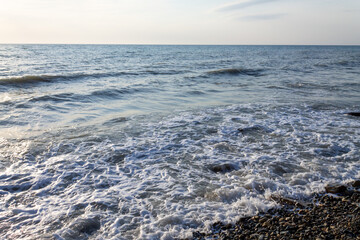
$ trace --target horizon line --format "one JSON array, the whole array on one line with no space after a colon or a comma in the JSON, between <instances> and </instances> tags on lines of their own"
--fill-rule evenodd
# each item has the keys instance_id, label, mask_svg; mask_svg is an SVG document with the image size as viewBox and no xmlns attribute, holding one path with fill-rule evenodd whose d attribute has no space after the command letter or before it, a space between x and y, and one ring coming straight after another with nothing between
<instances>
[{"instance_id":1,"label":"horizon line","mask_svg":"<svg viewBox=\"0 0 360 240\"><path fill-rule=\"evenodd\" d=\"M153 45L162 46L360 46L360 44L225 44L227 43L221 44L210 44L192 43L186 44L188 43L0 43L0 45L130 45L137 46L135 45L142 46L155 46Z\"/></svg>"}]
</instances>

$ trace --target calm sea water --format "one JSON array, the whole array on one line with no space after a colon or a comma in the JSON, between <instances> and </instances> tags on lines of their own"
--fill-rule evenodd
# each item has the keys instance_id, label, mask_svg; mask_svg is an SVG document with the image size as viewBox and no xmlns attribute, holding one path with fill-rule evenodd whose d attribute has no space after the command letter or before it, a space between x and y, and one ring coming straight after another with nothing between
<instances>
[{"instance_id":1,"label":"calm sea water","mask_svg":"<svg viewBox=\"0 0 360 240\"><path fill-rule=\"evenodd\" d=\"M344 183L360 178L360 119L343 114L352 111L360 111L360 47L290 46L137 46L115 45L0 45L0 239L168 239L191 236L194 230L206 231L214 221L232 222L241 217L276 206L270 199L272 194L301 198L322 190L327 183Z\"/></svg>"}]
</instances>

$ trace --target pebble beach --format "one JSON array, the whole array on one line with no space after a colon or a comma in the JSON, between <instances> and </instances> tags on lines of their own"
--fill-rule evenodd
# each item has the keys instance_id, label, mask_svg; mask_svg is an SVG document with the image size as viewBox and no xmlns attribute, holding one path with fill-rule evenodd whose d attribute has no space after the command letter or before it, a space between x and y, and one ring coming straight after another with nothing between
<instances>
[{"instance_id":1,"label":"pebble beach","mask_svg":"<svg viewBox=\"0 0 360 240\"><path fill-rule=\"evenodd\" d=\"M274 195L273 200L279 204L279 208L274 208L264 213L260 213L256 216L240 218L235 224L223 224L220 222L215 223L211 233L205 233L195 232L192 239L281 239L285 240L290 239L313 239L317 240L334 239L360 239L360 193L358 188L360 187L360 181L355 181L347 186L341 185L327 186L324 193L314 194L312 197L303 201L292 199L282 198Z\"/></svg>"}]
</instances>

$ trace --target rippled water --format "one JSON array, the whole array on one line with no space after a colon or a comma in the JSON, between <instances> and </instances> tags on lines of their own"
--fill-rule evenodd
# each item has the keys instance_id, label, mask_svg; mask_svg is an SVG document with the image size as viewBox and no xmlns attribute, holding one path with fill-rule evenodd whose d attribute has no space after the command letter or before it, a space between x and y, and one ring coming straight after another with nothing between
<instances>
[{"instance_id":1,"label":"rippled water","mask_svg":"<svg viewBox=\"0 0 360 240\"><path fill-rule=\"evenodd\" d=\"M240 217L276 206L269 197L274 194L301 198L322 189L329 182L346 182L359 178L360 119L343 113L360 110L360 47L282 46L151 46L99 45L0 45L0 238L9 239L167 239L190 236L194 230L206 230L214 221L233 221Z\"/></svg>"}]
</instances>

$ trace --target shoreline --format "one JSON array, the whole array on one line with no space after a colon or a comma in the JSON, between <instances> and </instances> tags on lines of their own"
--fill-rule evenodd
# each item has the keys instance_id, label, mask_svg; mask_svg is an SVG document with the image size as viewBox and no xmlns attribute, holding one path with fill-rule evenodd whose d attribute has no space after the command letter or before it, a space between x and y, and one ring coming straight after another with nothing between
<instances>
[{"instance_id":1,"label":"shoreline","mask_svg":"<svg viewBox=\"0 0 360 240\"><path fill-rule=\"evenodd\" d=\"M240 218L235 224L224 224L220 222L213 223L211 232L194 232L193 237L188 239L200 240L205 239L259 239L263 240L270 239L314 239L318 240L327 239L360 239L360 181L355 181L347 185L333 185L325 187L325 192L314 194L308 199L303 201L275 196L271 197L274 201L280 204L280 208L273 208L266 212L260 213L254 216Z\"/></svg>"}]
</instances>

